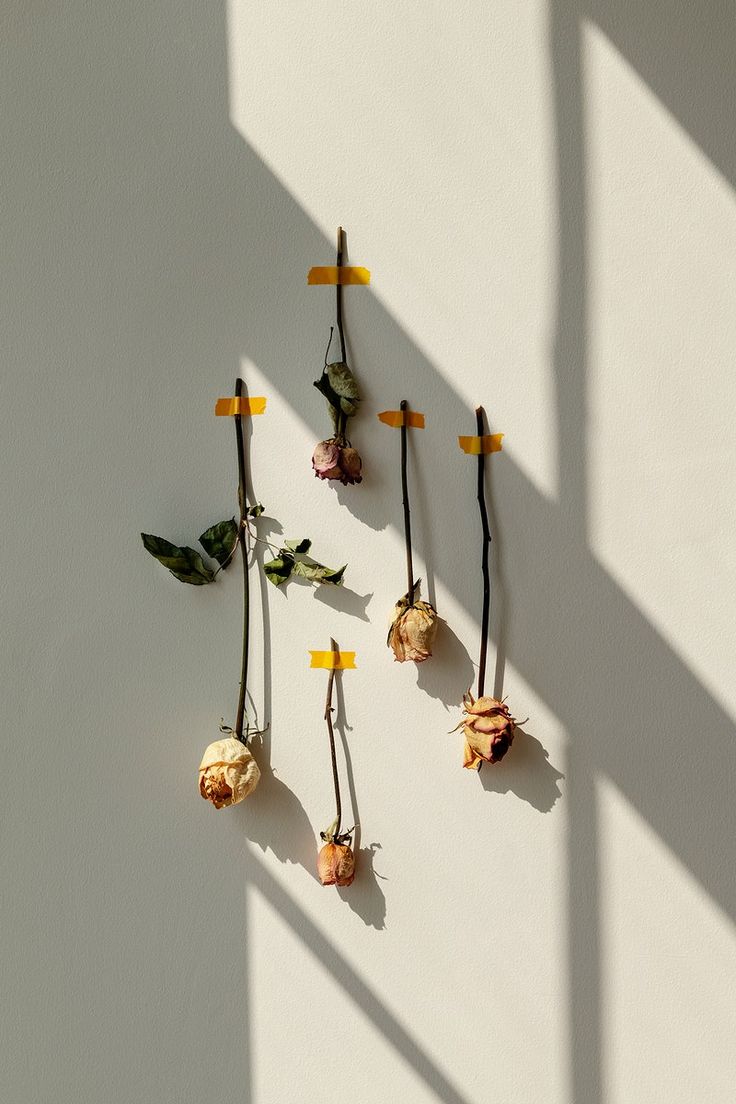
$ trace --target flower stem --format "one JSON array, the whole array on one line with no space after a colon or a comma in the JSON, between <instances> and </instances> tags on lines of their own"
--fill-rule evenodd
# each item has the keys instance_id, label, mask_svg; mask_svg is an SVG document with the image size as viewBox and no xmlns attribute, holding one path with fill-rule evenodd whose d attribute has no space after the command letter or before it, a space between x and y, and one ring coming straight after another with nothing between
<instances>
[{"instance_id":1,"label":"flower stem","mask_svg":"<svg viewBox=\"0 0 736 1104\"><path fill-rule=\"evenodd\" d=\"M332 721L332 699L335 676L335 668L331 667L329 674L325 710L324 716L327 724L330 744L331 759L336 801L336 812L334 838L340 836L341 818L342 813L334 733ZM331 651L336 654L339 650L335 640L331 638L330 645Z\"/></svg>"},{"instance_id":2,"label":"flower stem","mask_svg":"<svg viewBox=\"0 0 736 1104\"><path fill-rule=\"evenodd\" d=\"M407 570L407 594L409 605L413 605L414 599L414 583L411 538L410 509L409 504L407 470L407 429L405 418L400 426L402 498L403 505ZM400 405L401 412L406 412L408 408L407 400L402 399Z\"/></svg>"},{"instance_id":3,"label":"flower stem","mask_svg":"<svg viewBox=\"0 0 736 1104\"><path fill-rule=\"evenodd\" d=\"M338 271L338 277L336 287L336 319L340 343L341 357L341 362L346 363L346 350L342 316L342 286L340 282L340 275ZM342 266L344 245L343 236L343 228L339 227L337 233L337 265L338 269Z\"/></svg>"},{"instance_id":4,"label":"flower stem","mask_svg":"<svg viewBox=\"0 0 736 1104\"><path fill-rule=\"evenodd\" d=\"M482 527L482 552L483 598L480 653L478 679L478 697L482 697L484 693L490 610L490 573L489 560L491 537L485 494L485 454L479 451L477 473L477 497L480 511ZM480 438L484 435L484 412L482 406L475 410L476 415L477 433Z\"/></svg>"},{"instance_id":5,"label":"flower stem","mask_svg":"<svg viewBox=\"0 0 736 1104\"><path fill-rule=\"evenodd\" d=\"M240 512L238 535L241 551L243 578L243 622L241 676L239 698L234 733L235 737L247 745L247 736L243 737L248 664L249 640L249 582L247 510L246 466L242 419L242 414L235 414L235 422L239 480L238 489L238 497ZM239 397L243 392L243 380L237 377L235 385L235 394Z\"/></svg>"}]
</instances>

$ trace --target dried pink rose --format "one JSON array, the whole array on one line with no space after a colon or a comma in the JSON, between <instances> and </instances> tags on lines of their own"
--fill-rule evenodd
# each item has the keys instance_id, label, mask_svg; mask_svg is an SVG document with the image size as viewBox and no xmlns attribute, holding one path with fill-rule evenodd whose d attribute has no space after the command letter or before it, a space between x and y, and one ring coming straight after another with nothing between
<instances>
[{"instance_id":1,"label":"dried pink rose","mask_svg":"<svg viewBox=\"0 0 736 1104\"><path fill-rule=\"evenodd\" d=\"M474 700L469 690L463 698L463 708L466 715L456 728L463 727L465 737L464 768L479 770L483 761L494 764L500 761L506 754L513 742L516 725L515 719L504 702L489 696L485 696Z\"/></svg>"},{"instance_id":2,"label":"dried pink rose","mask_svg":"<svg viewBox=\"0 0 736 1104\"><path fill-rule=\"evenodd\" d=\"M358 483L362 481L362 462L357 450L348 445L339 445L334 438L320 442L315 448L312 459L312 465L316 476L321 479L338 480L345 485Z\"/></svg>"},{"instance_id":3,"label":"dried pink rose","mask_svg":"<svg viewBox=\"0 0 736 1104\"><path fill-rule=\"evenodd\" d=\"M328 842L319 852L317 862L317 869L320 882L324 885L348 886L353 882L355 874L355 857L349 845L332 842Z\"/></svg>"}]
</instances>

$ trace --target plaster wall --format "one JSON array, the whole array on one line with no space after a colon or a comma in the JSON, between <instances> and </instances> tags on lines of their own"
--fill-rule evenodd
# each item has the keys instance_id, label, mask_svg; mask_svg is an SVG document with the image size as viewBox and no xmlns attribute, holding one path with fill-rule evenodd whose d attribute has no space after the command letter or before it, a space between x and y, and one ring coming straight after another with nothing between
<instances>
[{"instance_id":1,"label":"plaster wall","mask_svg":"<svg viewBox=\"0 0 736 1104\"><path fill-rule=\"evenodd\" d=\"M3 577L3 972L6 1099L12 1104L281 1104L285 1102L445 1104L728 1104L736 1081L733 840L736 761L734 469L736 19L730 3L589 1L336 2L9 3L0 17L2 120ZM211 587L182 587L143 553L140 530L185 543L236 508L233 431L211 408L240 372L269 405L251 432L254 493L289 536L310 536L326 564L349 563L344 590L254 586L252 689L259 720L271 724L260 748L263 783L243 805L217 814L196 795L196 767L222 716L232 723L239 673L240 578L230 571ZM480 618L479 533L472 462L456 448L482 402L505 447L489 464L494 546L492 681L526 725L505 762L478 775L461 770L457 702L474 679ZM306 287L308 267L332 262L336 226L346 226L350 259L372 269L372 287L344 293L349 353L365 399L352 433L366 465L363 486L335 490L311 477L310 450L329 430L316 379L334 309L331 291ZM405 586L397 436L374 418L405 396L428 420L410 440L416 569L445 622L430 663L397 665L384 645L388 613ZM359 831L359 877L347 891L322 888L313 876L318 833L333 815L322 674L309 670L307 652L334 637L359 660L341 680L338 727Z\"/></svg>"}]
</instances>

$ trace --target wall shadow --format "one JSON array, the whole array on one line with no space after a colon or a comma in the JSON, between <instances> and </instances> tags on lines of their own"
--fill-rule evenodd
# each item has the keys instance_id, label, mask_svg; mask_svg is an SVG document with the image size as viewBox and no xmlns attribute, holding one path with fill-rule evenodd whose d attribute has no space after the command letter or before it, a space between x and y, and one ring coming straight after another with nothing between
<instances>
[{"instance_id":1,"label":"wall shadow","mask_svg":"<svg viewBox=\"0 0 736 1104\"><path fill-rule=\"evenodd\" d=\"M34 112L20 120L23 139L7 195L39 233L22 251L15 289L35 321L35 339L62 370L70 364L101 410L122 401L107 431L123 438L136 401L168 401L173 380L191 397L209 397L248 355L321 440L326 416L305 361L320 365L333 303L320 310L303 283L309 265L330 259L335 249L229 121L226 10L178 0L121 13L73 0L29 52L26 98ZM554 73L559 209L558 318L552 357L557 391L560 498L554 504L541 495L513 458L513 441L493 463L494 540L502 539L505 590L514 600L493 625L501 650L566 727L571 739L567 778L570 823L569 924L573 1088L575 1104L598 1104L602 1098L595 774L605 773L727 914L736 918L736 888L724 843L736 835L736 730L730 718L590 551L586 542L586 249L580 20L588 16L601 26L728 179L734 181L732 8L714 1L688 11L673 0L655 0L645 5L550 2L550 47ZM394 459L371 423L375 410L395 405L397 371L406 396L425 394L427 378L444 424L462 431L473 413L380 302L366 291L357 330L346 302L347 333L365 401L352 433L367 466L364 485L338 492L334 501L375 530L402 522ZM468 1103L330 944L251 855L252 881L403 1057L447 1104ZM297 798L265 779L248 803L254 843L313 872L314 834ZM110 480L157 479L172 514L187 510L187 488L174 476L181 435L190 425L185 412L166 420L149 457L130 457ZM416 524L416 548L466 611L478 614L478 581L457 571L452 541L428 547L426 526ZM446 531L461 532L475 496L471 479L464 495L463 457L433 471L432 501L444 503ZM381 332L397 353L390 365L377 364L362 378L360 350L371 332ZM203 455L202 468L220 480L220 457ZM375 899L364 908L376 927L381 913ZM80 320L73 334L59 322L70 316ZM32 82L52 91L40 101ZM263 691L269 716L271 688L268 680ZM130 517L131 547L139 526Z\"/></svg>"}]
</instances>

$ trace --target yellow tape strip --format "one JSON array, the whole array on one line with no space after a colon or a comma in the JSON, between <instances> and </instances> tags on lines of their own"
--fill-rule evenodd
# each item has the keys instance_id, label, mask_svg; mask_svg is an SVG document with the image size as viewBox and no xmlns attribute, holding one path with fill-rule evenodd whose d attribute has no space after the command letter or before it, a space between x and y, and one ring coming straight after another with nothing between
<instances>
[{"instance_id":1,"label":"yellow tape strip","mask_svg":"<svg viewBox=\"0 0 736 1104\"><path fill-rule=\"evenodd\" d=\"M500 451L502 450L502 443L503 433L481 436L459 436L458 441L460 448L467 454L474 455L487 454Z\"/></svg>"},{"instance_id":2,"label":"yellow tape strip","mask_svg":"<svg viewBox=\"0 0 736 1104\"><path fill-rule=\"evenodd\" d=\"M377 415L378 419L386 425L396 428L403 426L404 424L409 427L420 428L425 428L425 418L424 414L411 410L407 411L395 410L393 411L385 411Z\"/></svg>"},{"instance_id":3,"label":"yellow tape strip","mask_svg":"<svg viewBox=\"0 0 736 1104\"><path fill-rule=\"evenodd\" d=\"M258 415L264 413L266 406L266 397L239 396L235 397L218 398L215 408L215 416L248 415Z\"/></svg>"},{"instance_id":4,"label":"yellow tape strip","mask_svg":"<svg viewBox=\"0 0 736 1104\"><path fill-rule=\"evenodd\" d=\"M308 285L368 285L370 281L370 272L367 268L359 266L315 266L310 269L308 275Z\"/></svg>"},{"instance_id":5,"label":"yellow tape strip","mask_svg":"<svg viewBox=\"0 0 736 1104\"><path fill-rule=\"evenodd\" d=\"M321 668L331 670L335 670L356 669L355 652L345 652L341 651L337 652L327 651L310 651L311 661L310 668Z\"/></svg>"}]
</instances>

